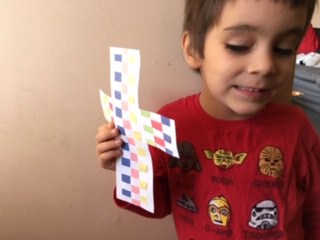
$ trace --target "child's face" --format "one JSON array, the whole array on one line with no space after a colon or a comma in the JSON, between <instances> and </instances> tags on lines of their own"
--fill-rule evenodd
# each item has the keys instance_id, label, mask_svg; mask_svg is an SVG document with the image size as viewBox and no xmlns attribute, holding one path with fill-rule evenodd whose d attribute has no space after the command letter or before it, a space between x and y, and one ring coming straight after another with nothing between
<instances>
[{"instance_id":1,"label":"child's face","mask_svg":"<svg viewBox=\"0 0 320 240\"><path fill-rule=\"evenodd\" d=\"M237 0L228 2L224 8L220 20L208 33L206 37L204 51L204 59L195 60L199 67L204 81L204 86L200 98L201 104L210 115L223 119L245 119L257 113L282 90L293 77L295 62L295 50L301 37L306 21L306 8L292 8L288 5L280 2L276 3L270 0Z\"/></svg>"}]
</instances>

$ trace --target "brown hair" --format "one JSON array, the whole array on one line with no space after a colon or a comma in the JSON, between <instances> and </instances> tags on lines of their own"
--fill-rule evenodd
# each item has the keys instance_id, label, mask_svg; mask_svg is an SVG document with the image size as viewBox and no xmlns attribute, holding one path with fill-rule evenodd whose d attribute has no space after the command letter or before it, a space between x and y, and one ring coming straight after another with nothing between
<instances>
[{"instance_id":1,"label":"brown hair","mask_svg":"<svg viewBox=\"0 0 320 240\"><path fill-rule=\"evenodd\" d=\"M199 55L202 59L204 56L204 46L205 38L207 33L213 26L217 24L220 18L223 9L225 5L228 1L235 1L233 0L185 0L185 7L184 16L183 31L188 31L190 38L191 46ZM277 2L281 2L288 3L293 8L301 6L305 6L307 10L307 14L306 29L309 24L312 18L315 7L317 0L271 0Z\"/></svg>"}]
</instances>

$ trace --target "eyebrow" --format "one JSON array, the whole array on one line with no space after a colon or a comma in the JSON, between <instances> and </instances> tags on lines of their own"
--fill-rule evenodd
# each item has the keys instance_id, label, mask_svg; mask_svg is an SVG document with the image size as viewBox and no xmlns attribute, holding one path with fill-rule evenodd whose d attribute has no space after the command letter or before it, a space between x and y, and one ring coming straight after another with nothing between
<instances>
[{"instance_id":1,"label":"eyebrow","mask_svg":"<svg viewBox=\"0 0 320 240\"><path fill-rule=\"evenodd\" d=\"M240 31L238 32L246 31L250 32L257 31L258 29L258 28L252 25L248 24L236 24L238 25L234 25L229 27L224 28L224 31Z\"/></svg>"},{"instance_id":2,"label":"eyebrow","mask_svg":"<svg viewBox=\"0 0 320 240\"><path fill-rule=\"evenodd\" d=\"M224 28L224 31L229 32L227 31L234 32L255 32L259 30L259 28L253 25L248 24L244 23L241 23L239 24ZM289 28L284 30L281 34L281 36L295 35L299 36L303 36L304 32L305 32L304 28L299 26L294 26L296 27Z\"/></svg>"}]
</instances>

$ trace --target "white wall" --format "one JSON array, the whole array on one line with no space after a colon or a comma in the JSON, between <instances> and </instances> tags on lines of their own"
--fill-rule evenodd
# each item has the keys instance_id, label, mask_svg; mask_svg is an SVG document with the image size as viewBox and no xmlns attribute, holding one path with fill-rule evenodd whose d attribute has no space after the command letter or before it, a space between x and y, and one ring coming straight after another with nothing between
<instances>
[{"instance_id":1,"label":"white wall","mask_svg":"<svg viewBox=\"0 0 320 240\"><path fill-rule=\"evenodd\" d=\"M151 240L175 239L174 227L170 217L164 220L149 220L116 208L113 202L112 195L115 175L100 168L95 152L95 135L98 127L104 120L99 101L99 87L109 93L109 46L127 47L140 49L142 54L141 91L140 103L143 108L154 111L164 103L191 92L199 86L197 79L185 65L180 49L180 39L183 1L163 0L159 1L139 0L54 0L0 0L0 161L0 240L73 240L128 239Z\"/></svg>"},{"instance_id":2,"label":"white wall","mask_svg":"<svg viewBox=\"0 0 320 240\"><path fill-rule=\"evenodd\" d=\"M115 207L112 198L114 182L114 174L100 169L95 152L95 136L98 126L104 122L99 100L98 89L102 89L109 93L109 46L136 48L141 49L142 59L142 66L140 86L140 103L143 108L154 111L166 102L198 90L200 85L198 77L187 68L182 58L180 47L180 41L183 1L163 0L159 1L141 0L54 0L0 0L0 176L0 239L9 240L73 240L95 240L110 239L151 240L176 239L171 218L160 220L149 220L129 213Z\"/></svg>"},{"instance_id":3,"label":"white wall","mask_svg":"<svg viewBox=\"0 0 320 240\"><path fill-rule=\"evenodd\" d=\"M316 8L315 13L313 17L312 22L313 26L316 27L320 28L320 2L319 2L317 7Z\"/></svg>"}]
</instances>

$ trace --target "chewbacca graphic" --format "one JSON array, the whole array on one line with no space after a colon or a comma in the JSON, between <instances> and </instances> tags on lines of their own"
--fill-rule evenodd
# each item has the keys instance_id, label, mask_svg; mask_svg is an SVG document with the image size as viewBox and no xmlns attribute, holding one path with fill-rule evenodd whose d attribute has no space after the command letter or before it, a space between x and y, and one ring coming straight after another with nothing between
<instances>
[{"instance_id":1,"label":"chewbacca graphic","mask_svg":"<svg viewBox=\"0 0 320 240\"><path fill-rule=\"evenodd\" d=\"M265 146L267 147L263 148L259 155L259 169L262 174L272 177L277 178L281 177L284 167L283 160L283 156L281 151L279 148L271 146Z\"/></svg>"}]
</instances>

